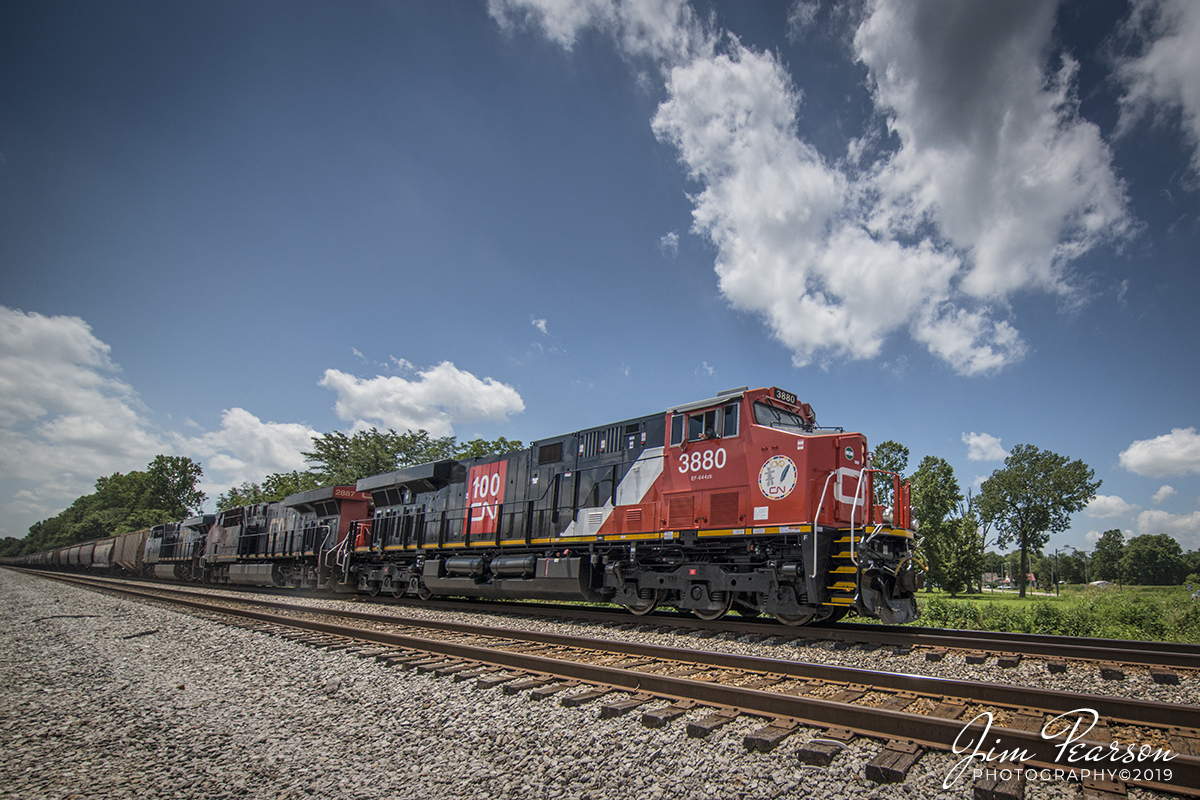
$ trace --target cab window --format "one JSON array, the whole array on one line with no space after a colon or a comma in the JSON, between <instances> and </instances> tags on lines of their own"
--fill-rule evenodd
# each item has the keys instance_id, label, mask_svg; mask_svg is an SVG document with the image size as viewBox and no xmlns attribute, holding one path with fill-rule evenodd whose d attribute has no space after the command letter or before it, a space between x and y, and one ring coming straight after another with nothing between
<instances>
[{"instance_id":1,"label":"cab window","mask_svg":"<svg viewBox=\"0 0 1200 800\"><path fill-rule=\"evenodd\" d=\"M724 406L723 413L723 422L721 434L724 437L736 436L738 432L739 409L740 405L737 402Z\"/></svg>"},{"instance_id":2,"label":"cab window","mask_svg":"<svg viewBox=\"0 0 1200 800\"><path fill-rule=\"evenodd\" d=\"M760 402L755 402L754 407L755 423L767 427L805 431L811 431L813 427L797 415L787 410Z\"/></svg>"},{"instance_id":3,"label":"cab window","mask_svg":"<svg viewBox=\"0 0 1200 800\"><path fill-rule=\"evenodd\" d=\"M717 434L716 424L717 416L717 411L713 409L705 411L694 413L688 415L688 441L698 441L704 439L715 438Z\"/></svg>"},{"instance_id":4,"label":"cab window","mask_svg":"<svg viewBox=\"0 0 1200 800\"><path fill-rule=\"evenodd\" d=\"M713 438L724 438L738 435L739 425L739 403L732 403L725 406L687 413L676 413L672 415L670 445L675 446L682 444L685 440L689 442L700 441Z\"/></svg>"}]
</instances>

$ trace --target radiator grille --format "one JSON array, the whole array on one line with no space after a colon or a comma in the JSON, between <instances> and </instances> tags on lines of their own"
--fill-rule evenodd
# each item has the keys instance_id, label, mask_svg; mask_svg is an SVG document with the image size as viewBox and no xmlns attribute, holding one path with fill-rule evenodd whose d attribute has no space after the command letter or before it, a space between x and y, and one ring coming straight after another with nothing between
<instances>
[{"instance_id":1,"label":"radiator grille","mask_svg":"<svg viewBox=\"0 0 1200 800\"><path fill-rule=\"evenodd\" d=\"M669 504L668 526L672 528L686 528L695 526L694 501L694 496L689 494L681 497L670 498Z\"/></svg>"},{"instance_id":2,"label":"radiator grille","mask_svg":"<svg viewBox=\"0 0 1200 800\"><path fill-rule=\"evenodd\" d=\"M740 521L739 514L739 494L735 492L715 493L710 497L710 520L712 525L716 527L736 527Z\"/></svg>"}]
</instances>

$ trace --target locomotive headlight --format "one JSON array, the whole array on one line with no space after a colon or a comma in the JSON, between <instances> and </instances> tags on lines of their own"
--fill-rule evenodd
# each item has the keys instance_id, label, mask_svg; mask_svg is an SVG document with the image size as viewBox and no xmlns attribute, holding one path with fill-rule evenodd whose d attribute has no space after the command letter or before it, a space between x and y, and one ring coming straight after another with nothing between
<instances>
[{"instance_id":1,"label":"locomotive headlight","mask_svg":"<svg viewBox=\"0 0 1200 800\"><path fill-rule=\"evenodd\" d=\"M852 446L847 446L844 451L846 459L853 462L855 455L854 450Z\"/></svg>"}]
</instances>

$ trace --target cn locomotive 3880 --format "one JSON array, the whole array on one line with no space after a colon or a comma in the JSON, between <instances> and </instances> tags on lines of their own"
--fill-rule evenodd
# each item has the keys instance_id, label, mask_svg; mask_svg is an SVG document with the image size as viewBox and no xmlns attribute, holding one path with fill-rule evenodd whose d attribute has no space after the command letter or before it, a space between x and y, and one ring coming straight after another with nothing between
<instances>
[{"instance_id":1,"label":"cn locomotive 3880","mask_svg":"<svg viewBox=\"0 0 1200 800\"><path fill-rule=\"evenodd\" d=\"M864 435L818 426L812 408L779 388L742 389L654 414L537 441L527 449L481 458L432 462L362 479L354 486L330 487L154 529L146 537L144 569L168 578L413 595L613 602L641 615L665 604L714 620L734 608L746 616L764 612L789 625L837 620L850 611L896 624L919 617L914 595L924 582L912 531L908 485L895 474L872 468ZM890 507L875 503L875 486L889 487Z\"/></svg>"}]
</instances>

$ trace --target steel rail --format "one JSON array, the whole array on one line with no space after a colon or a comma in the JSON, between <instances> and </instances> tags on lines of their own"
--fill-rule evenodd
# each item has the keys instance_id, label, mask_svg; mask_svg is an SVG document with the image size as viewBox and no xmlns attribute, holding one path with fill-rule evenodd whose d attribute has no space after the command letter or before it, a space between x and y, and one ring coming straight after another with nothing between
<instances>
[{"instance_id":1,"label":"steel rail","mask_svg":"<svg viewBox=\"0 0 1200 800\"><path fill-rule=\"evenodd\" d=\"M513 614L602 622L618 622L647 627L669 627L796 639L895 646L912 646L961 650L1002 652L1038 657L1096 662L1116 662L1129 665L1200 670L1200 645L1180 643L1101 639L1052 635L851 623L822 626L785 627L773 621L757 621L751 618L728 617L715 621L704 621L685 613L659 612L646 616L633 617L621 610L545 603L510 603L494 601L473 601L435 600L412 603L418 607L451 609L480 613ZM84 576L29 570L31 574L63 578ZM257 587L232 587L216 586L209 589L231 588L246 592ZM311 594L307 596L339 600L339 595ZM391 607L408 605L404 600L388 602ZM120 582L116 579L86 576L92 579ZM170 584L155 584L166 589ZM281 592L267 591L277 597Z\"/></svg>"},{"instance_id":2,"label":"steel rail","mask_svg":"<svg viewBox=\"0 0 1200 800\"><path fill-rule=\"evenodd\" d=\"M1200 706L1159 702L936 677L710 651L675 648L667 646L493 626L395 616L363 611L324 609L273 601L231 600L294 613L465 634L619 654L665 661L686 661L710 667L780 675L793 678L849 684L864 684L891 691L952 697L972 702L1013 707L1030 706L1061 713L1079 708L1081 702L1104 716L1127 724L1155 724L1200 730ZM182 590L157 587L154 592L115 586L116 591L149 599L161 599L161 591L182 597L182 604L221 612L226 607L189 599L197 595ZM73 581L90 586L87 581Z\"/></svg>"},{"instance_id":3,"label":"steel rail","mask_svg":"<svg viewBox=\"0 0 1200 800\"><path fill-rule=\"evenodd\" d=\"M770 719L788 719L814 726L846 729L864 736L908 741L921 746L954 753L963 761L979 760L981 766L996 769L1011 765L984 762L988 751L1019 751L1021 768L1060 770L1128 769L1121 761L1127 752L1107 743L1079 737L1072 752L1066 749L1069 742L1041 731L1025 731L993 725L986 729L980 718L966 722L811 697L787 694L551 657L472 644L353 627L319 620L306 620L245 608L232 608L182 596L185 592L171 591L175 598L120 586L100 586L103 590L167 602L189 608L392 647L412 649L514 670L612 687L625 691L728 708ZM505 640L521 637L533 642L549 637L562 646L606 650L650 656L657 651L669 652L671 661L682 655L690 662L743 669L752 664L766 672L812 677L799 671L819 665L672 649L631 643L602 643L589 639L448 623L431 623L386 616L379 620L397 624L422 623L430 629L453 630ZM1059 703L1044 710L1094 711L1102 717L1123 715L1101 711L1100 704L1114 702L1127 710L1139 709L1157 714L1178 713L1168 719L1136 717L1129 721L1192 728L1200 727L1200 708L997 686L990 688L1006 694L1002 703L1009 704L1014 692L1043 701L1060 694ZM1171 783L1139 780L1126 781L1131 785L1172 793L1200 797L1200 757L1173 753L1167 762L1152 762L1172 771ZM981 687L986 685L839 668L824 668L842 675L853 673L880 687L879 678L918 679L924 693L957 686ZM310 612L326 610L298 607L292 610ZM982 742L985 732L995 745ZM70 583L88 584L77 578Z\"/></svg>"}]
</instances>

